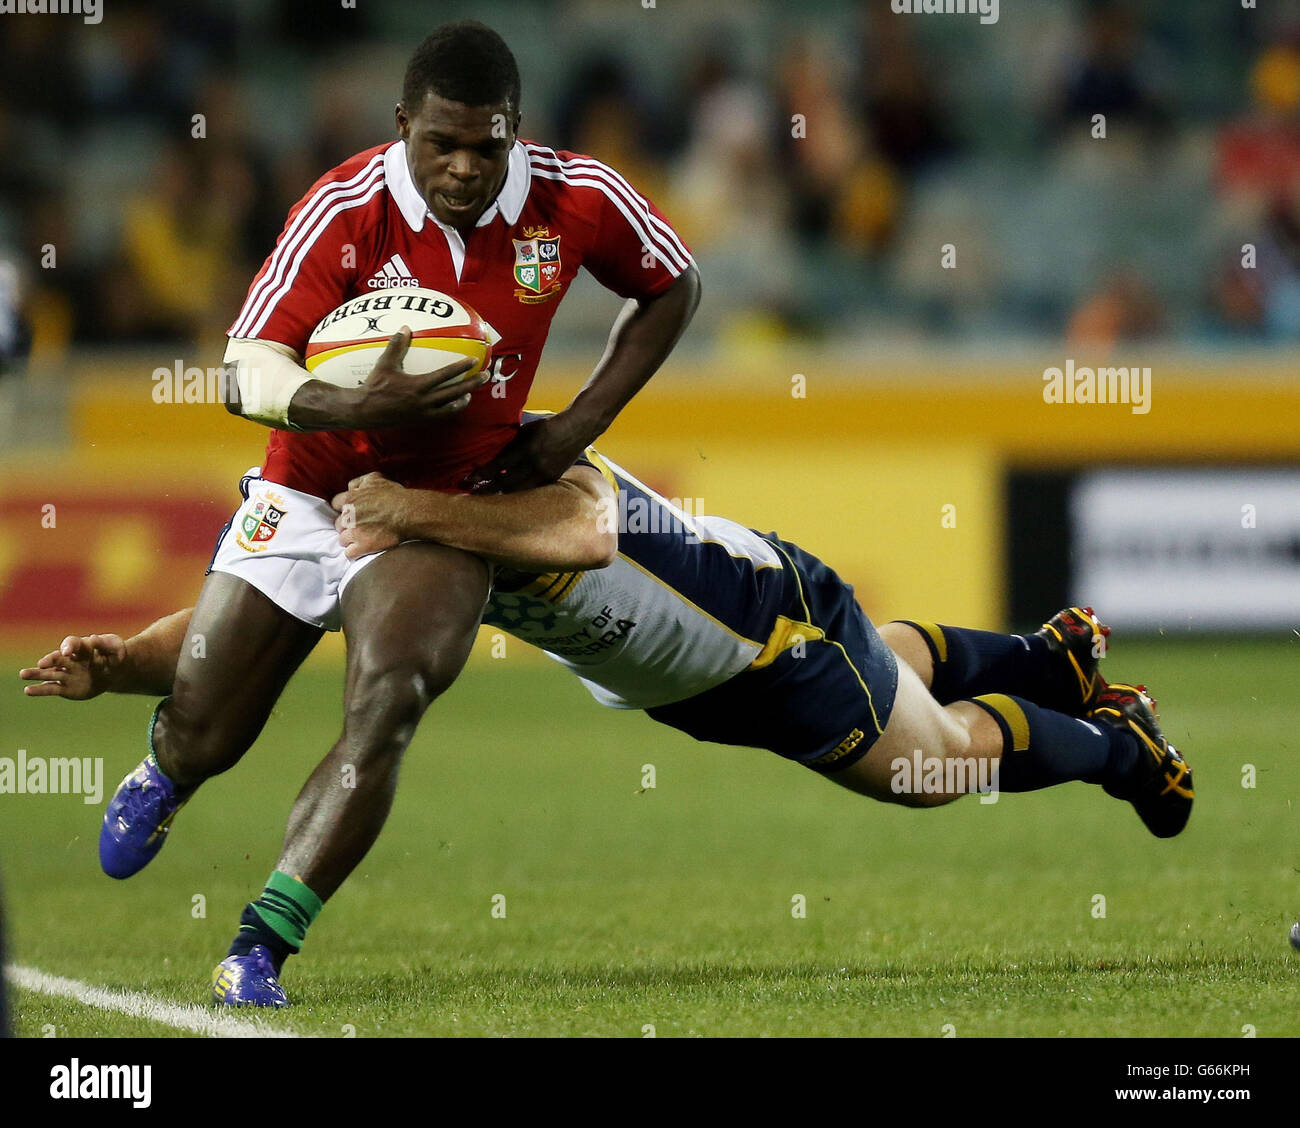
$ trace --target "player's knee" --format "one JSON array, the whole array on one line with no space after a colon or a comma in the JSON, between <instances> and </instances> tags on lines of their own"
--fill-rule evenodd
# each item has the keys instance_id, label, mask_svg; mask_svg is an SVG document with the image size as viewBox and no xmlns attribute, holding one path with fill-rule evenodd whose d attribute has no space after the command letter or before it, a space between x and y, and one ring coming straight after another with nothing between
<instances>
[{"instance_id":1,"label":"player's knee","mask_svg":"<svg viewBox=\"0 0 1300 1128\"><path fill-rule=\"evenodd\" d=\"M887 622L875 625L877 632L886 645L893 649L895 643L902 642L915 632L914 628L902 621L892 620Z\"/></svg>"},{"instance_id":2,"label":"player's knee","mask_svg":"<svg viewBox=\"0 0 1300 1128\"><path fill-rule=\"evenodd\" d=\"M248 724L247 715L240 715L238 708L217 711L181 697L174 697L169 701L160 715L154 734L154 750L165 749L164 756L168 762L205 776L216 775L232 767L252 745L259 731Z\"/></svg>"},{"instance_id":3,"label":"player's knee","mask_svg":"<svg viewBox=\"0 0 1300 1128\"><path fill-rule=\"evenodd\" d=\"M435 662L409 661L378 664L365 666L354 680L345 708L345 727L350 738L362 751L377 755L400 754L407 747L425 711L453 682L458 671L448 672Z\"/></svg>"},{"instance_id":4,"label":"player's knee","mask_svg":"<svg viewBox=\"0 0 1300 1128\"><path fill-rule=\"evenodd\" d=\"M974 743L972 729L978 718L975 712L978 708L963 700L944 707L945 720L940 737L943 755L948 759L969 757Z\"/></svg>"}]
</instances>

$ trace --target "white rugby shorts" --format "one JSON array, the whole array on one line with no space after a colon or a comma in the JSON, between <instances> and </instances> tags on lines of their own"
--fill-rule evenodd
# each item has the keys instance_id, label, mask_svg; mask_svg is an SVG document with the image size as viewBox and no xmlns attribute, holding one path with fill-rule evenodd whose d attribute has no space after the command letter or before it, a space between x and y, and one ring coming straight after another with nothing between
<instances>
[{"instance_id":1,"label":"white rugby shorts","mask_svg":"<svg viewBox=\"0 0 1300 1128\"><path fill-rule=\"evenodd\" d=\"M291 615L310 624L335 632L341 628L341 596L353 578L383 553L375 553L353 561L347 558L334 524L337 515L326 501L261 478L260 467L254 467L241 479L240 488L245 500L220 535L209 570L231 574L250 584Z\"/></svg>"}]
</instances>

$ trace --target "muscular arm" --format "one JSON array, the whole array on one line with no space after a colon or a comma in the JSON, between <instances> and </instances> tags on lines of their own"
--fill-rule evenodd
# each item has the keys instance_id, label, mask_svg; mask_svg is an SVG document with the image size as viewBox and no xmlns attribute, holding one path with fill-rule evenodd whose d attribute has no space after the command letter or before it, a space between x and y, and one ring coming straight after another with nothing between
<instances>
[{"instance_id":1,"label":"muscular arm","mask_svg":"<svg viewBox=\"0 0 1300 1128\"><path fill-rule=\"evenodd\" d=\"M437 419L464 409L469 403L469 393L490 378L486 372L461 380L473 363L469 357L425 375L408 374L401 367L411 339L406 328L394 335L363 384L345 389L311 377L295 352L279 342L232 338L224 358L227 374L227 411L270 427L296 431L384 428Z\"/></svg>"},{"instance_id":2,"label":"muscular arm","mask_svg":"<svg viewBox=\"0 0 1300 1128\"><path fill-rule=\"evenodd\" d=\"M193 608L186 608L156 621L125 642L125 662L112 688L114 692L154 695L164 695L170 693L181 650L185 643Z\"/></svg>"},{"instance_id":3,"label":"muscular arm","mask_svg":"<svg viewBox=\"0 0 1300 1128\"><path fill-rule=\"evenodd\" d=\"M581 439L580 451L588 446L606 430L623 408L661 366L693 317L700 298L700 280L697 268L692 264L665 290L652 299L627 302L612 327L605 351L586 383L567 409L559 414L572 429L575 441Z\"/></svg>"},{"instance_id":4,"label":"muscular arm","mask_svg":"<svg viewBox=\"0 0 1300 1128\"><path fill-rule=\"evenodd\" d=\"M523 425L518 436L497 458L470 477L470 485L477 492L525 489L551 482L608 428L623 408L657 371L691 320L700 299L700 280L697 268L692 263L664 291L650 299L627 301L611 329L606 349L587 382L567 408L557 414Z\"/></svg>"},{"instance_id":5,"label":"muscular arm","mask_svg":"<svg viewBox=\"0 0 1300 1128\"><path fill-rule=\"evenodd\" d=\"M587 466L573 466L555 483L511 494L461 495L406 489L373 473L353 481L348 491L334 498L334 507L340 511L338 526L349 557L356 558L407 540L430 540L456 547L519 571L536 572L587 570L607 566L617 555L617 526L614 490L599 471Z\"/></svg>"}]
</instances>

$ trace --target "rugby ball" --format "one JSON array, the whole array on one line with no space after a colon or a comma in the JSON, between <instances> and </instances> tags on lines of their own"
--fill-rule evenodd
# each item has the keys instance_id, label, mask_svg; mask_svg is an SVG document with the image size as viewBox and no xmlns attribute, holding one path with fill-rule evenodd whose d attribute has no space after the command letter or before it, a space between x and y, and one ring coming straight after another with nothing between
<instances>
[{"instance_id":1,"label":"rugby ball","mask_svg":"<svg viewBox=\"0 0 1300 1128\"><path fill-rule=\"evenodd\" d=\"M440 291L410 285L376 290L345 302L321 320L309 337L304 363L315 378L348 389L362 384L387 346L392 335L407 325L413 334L402 368L409 374L420 375L435 371L467 356L476 362L460 379L476 376L491 360L492 346L500 337L479 314L464 303Z\"/></svg>"}]
</instances>

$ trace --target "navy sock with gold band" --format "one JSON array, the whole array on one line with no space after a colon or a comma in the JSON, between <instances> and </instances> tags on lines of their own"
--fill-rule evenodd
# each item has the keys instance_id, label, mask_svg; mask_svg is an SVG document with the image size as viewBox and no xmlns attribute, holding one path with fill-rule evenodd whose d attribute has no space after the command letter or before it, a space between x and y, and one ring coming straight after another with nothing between
<instances>
[{"instance_id":1,"label":"navy sock with gold band","mask_svg":"<svg viewBox=\"0 0 1300 1128\"><path fill-rule=\"evenodd\" d=\"M947 626L921 621L899 620L921 633L931 653L934 667L931 694L943 705L989 693L1011 693L1050 709L1068 713L1078 709L1081 697L1073 673L1050 651L1047 640L1036 633L1024 636Z\"/></svg>"},{"instance_id":2,"label":"navy sock with gold band","mask_svg":"<svg viewBox=\"0 0 1300 1128\"><path fill-rule=\"evenodd\" d=\"M1033 791L1073 780L1103 785L1122 782L1135 772L1142 750L1137 738L1126 730L1106 724L1098 725L1044 708L1022 698L996 693L973 697L972 701L996 720L1003 737L1003 752L996 779L998 790L1010 793Z\"/></svg>"}]
</instances>

